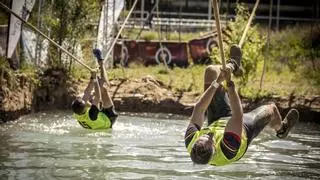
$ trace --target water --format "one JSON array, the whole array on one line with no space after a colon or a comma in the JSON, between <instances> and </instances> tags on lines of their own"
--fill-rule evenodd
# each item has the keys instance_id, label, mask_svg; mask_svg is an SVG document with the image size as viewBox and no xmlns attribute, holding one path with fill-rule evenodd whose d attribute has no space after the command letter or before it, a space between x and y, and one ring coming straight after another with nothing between
<instances>
[{"instance_id":1,"label":"water","mask_svg":"<svg viewBox=\"0 0 320 180\"><path fill-rule=\"evenodd\" d=\"M285 140L277 139L271 129L265 129L252 144L244 157L239 161L231 165L220 167L215 167L207 165L193 165L184 146L184 131L188 122L184 120L145 118L138 117L120 116L113 130L96 131L83 129L71 116L69 112L53 112L49 113L41 113L23 117L18 121L5 124L0 127L0 179L80 179L193 179L306 179L320 179L320 124L314 124L300 123L293 133Z\"/></svg>"}]
</instances>

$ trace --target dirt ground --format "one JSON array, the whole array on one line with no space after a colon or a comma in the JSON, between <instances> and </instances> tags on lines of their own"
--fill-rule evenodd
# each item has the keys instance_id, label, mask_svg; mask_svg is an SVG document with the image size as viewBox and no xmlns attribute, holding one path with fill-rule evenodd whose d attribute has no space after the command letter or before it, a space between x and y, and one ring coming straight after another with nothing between
<instances>
[{"instance_id":1,"label":"dirt ground","mask_svg":"<svg viewBox=\"0 0 320 180\"><path fill-rule=\"evenodd\" d=\"M49 70L43 73L40 77L40 84L36 85L24 75L17 75L14 81L10 83L5 78L1 79L0 104L0 122L3 122L16 119L25 114L42 111L58 109L63 110L70 110L71 104L75 97L83 91L87 82L80 80L73 80L67 77L67 73L58 69L54 70ZM166 116L180 115L187 117L191 115L194 104L202 94L189 92L174 92L162 82L157 80L151 76L146 76L140 79L131 80L121 79L115 79L110 82L110 94L114 102L117 111L123 113L127 112L130 113L140 114L160 113ZM272 101L276 103L279 108L281 114L284 115L288 112L290 108L297 108L300 113L300 119L303 121L312 121L319 122L320 118L320 97L293 97L275 97L251 100L242 97L242 102L245 112L249 111L261 104L268 101Z\"/></svg>"}]
</instances>

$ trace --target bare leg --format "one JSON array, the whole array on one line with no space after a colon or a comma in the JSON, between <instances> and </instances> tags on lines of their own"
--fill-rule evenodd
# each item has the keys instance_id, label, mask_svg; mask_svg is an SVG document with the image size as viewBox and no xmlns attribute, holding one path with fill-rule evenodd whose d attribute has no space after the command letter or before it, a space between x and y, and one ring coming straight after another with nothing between
<instances>
[{"instance_id":1,"label":"bare leg","mask_svg":"<svg viewBox=\"0 0 320 180\"><path fill-rule=\"evenodd\" d=\"M109 108L113 106L114 106L113 102L109 94L108 90L108 86L105 84L101 87L102 101L102 107L105 108Z\"/></svg>"},{"instance_id":2,"label":"bare leg","mask_svg":"<svg viewBox=\"0 0 320 180\"><path fill-rule=\"evenodd\" d=\"M221 70L220 71L221 66L219 65L210 65L205 69L204 78L204 91L210 86L213 81L217 79L218 75L219 75Z\"/></svg>"},{"instance_id":3,"label":"bare leg","mask_svg":"<svg viewBox=\"0 0 320 180\"><path fill-rule=\"evenodd\" d=\"M280 114L278 109L274 103L269 103L271 104L261 106L261 110L260 108L257 109L265 112L260 112L258 116L261 116L257 118L270 118L270 122L267 124L276 131L280 130L282 125L282 118ZM261 117L262 116L264 117Z\"/></svg>"},{"instance_id":4,"label":"bare leg","mask_svg":"<svg viewBox=\"0 0 320 180\"><path fill-rule=\"evenodd\" d=\"M102 100L102 107L105 108L109 108L113 106L114 106L113 102L109 94L108 90L110 86L109 80L108 80L105 68L104 67L103 61L100 61L99 63L99 67L101 75L100 81L100 85Z\"/></svg>"},{"instance_id":5,"label":"bare leg","mask_svg":"<svg viewBox=\"0 0 320 180\"><path fill-rule=\"evenodd\" d=\"M276 131L278 131L281 127L282 123L282 119L277 107L276 106L274 103L269 103L271 104L263 105L261 106L248 113L248 115L252 116L254 120L255 124L259 124L260 128L261 126L262 125L268 125Z\"/></svg>"},{"instance_id":6,"label":"bare leg","mask_svg":"<svg viewBox=\"0 0 320 180\"><path fill-rule=\"evenodd\" d=\"M280 114L278 109L274 103L273 103L270 105L273 111L272 115L271 116L271 120L269 124L269 126L275 130L275 131L279 131L281 129L282 125L282 118Z\"/></svg>"},{"instance_id":7,"label":"bare leg","mask_svg":"<svg viewBox=\"0 0 320 180\"><path fill-rule=\"evenodd\" d=\"M107 86L111 86L110 85L107 75L106 70L105 70L103 61L99 61L98 64L99 62L100 76L101 78L100 83L101 88L105 82Z\"/></svg>"},{"instance_id":8,"label":"bare leg","mask_svg":"<svg viewBox=\"0 0 320 180\"><path fill-rule=\"evenodd\" d=\"M263 105L253 110L248 113L245 113L244 116L243 123L247 133L248 142L251 143L251 142L254 138L260 134L260 133L267 125L274 129L277 133L282 126L282 119L278 110L275 104L273 103L268 103L270 104Z\"/></svg>"},{"instance_id":9,"label":"bare leg","mask_svg":"<svg viewBox=\"0 0 320 180\"><path fill-rule=\"evenodd\" d=\"M205 69L204 78L204 91L211 85L212 81L216 80L221 71L222 66L220 65L210 65ZM232 63L228 63L228 64L225 65L229 67L232 69L233 72L234 68L234 65Z\"/></svg>"},{"instance_id":10,"label":"bare leg","mask_svg":"<svg viewBox=\"0 0 320 180\"><path fill-rule=\"evenodd\" d=\"M299 117L299 112L295 109L291 109L288 113L284 119L282 119L278 109L274 103L269 103L271 104L263 105L244 115L244 125L247 131L248 142L250 142L263 130L266 125L268 125L276 131L277 135L279 138L283 138L287 137L287 136L290 131L298 121Z\"/></svg>"},{"instance_id":11,"label":"bare leg","mask_svg":"<svg viewBox=\"0 0 320 180\"><path fill-rule=\"evenodd\" d=\"M207 115L208 125L209 125L220 118L223 117L231 116L231 110L228 97L227 94L222 86L220 86L213 98L207 110ZM221 71L221 66L219 65L210 65L205 69L204 78L204 90L205 90L211 85L212 81L216 80ZM226 65L231 67L232 68L233 68L231 63L230 63Z\"/></svg>"}]
</instances>

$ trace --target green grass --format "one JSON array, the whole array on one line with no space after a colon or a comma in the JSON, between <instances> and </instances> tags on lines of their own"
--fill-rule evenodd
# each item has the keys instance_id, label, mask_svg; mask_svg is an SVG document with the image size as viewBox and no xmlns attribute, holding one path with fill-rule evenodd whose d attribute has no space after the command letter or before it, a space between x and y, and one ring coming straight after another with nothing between
<instances>
[{"instance_id":1,"label":"green grass","mask_svg":"<svg viewBox=\"0 0 320 180\"><path fill-rule=\"evenodd\" d=\"M259 64L256 74L249 77L249 83L245 86L241 88L241 95L247 98L252 99L259 97L278 96L287 97L291 94L298 96L315 96L320 94L320 84L316 82L316 79L311 79L306 76L304 68L296 69L295 72L290 71L288 67L284 66L281 70L277 69L268 68L264 78L262 89L260 89L260 81L262 70L262 64ZM169 73L165 73L165 66L152 66L146 67L137 65L129 68L124 68L124 72L121 68L112 69L108 70L109 79L126 79L131 80L138 79L150 75L163 82L168 87L170 86L173 92L189 92L199 94L203 92L203 74L206 67L205 65L193 65L186 68L182 68L174 67ZM84 69L80 71L82 78L89 78L89 72ZM240 79L235 79L238 88L239 86Z\"/></svg>"},{"instance_id":2,"label":"green grass","mask_svg":"<svg viewBox=\"0 0 320 180\"><path fill-rule=\"evenodd\" d=\"M126 68L123 73L121 68L109 70L109 79L125 78L130 80L137 79L150 75L154 77L158 80L163 82L166 86L170 87L174 91L184 91L201 92L203 88L203 78L204 66L192 66L188 68L179 68L177 67L169 71L169 73L165 73L166 71L165 67L163 66L143 67L145 66L135 66L137 67Z\"/></svg>"},{"instance_id":3,"label":"green grass","mask_svg":"<svg viewBox=\"0 0 320 180\"><path fill-rule=\"evenodd\" d=\"M289 69L286 65L280 69L271 68L267 68L262 84L262 88L260 90L260 85L262 70L262 65L258 65L258 70L256 74L249 77L249 82L246 87L242 87L242 95L249 98L254 99L258 97L271 96L276 96L287 97L291 95L300 96L319 96L320 92L320 84L318 83L316 78L309 78L305 71L306 71L305 67L297 68L294 72L289 70ZM320 73L313 72L320 77Z\"/></svg>"}]
</instances>

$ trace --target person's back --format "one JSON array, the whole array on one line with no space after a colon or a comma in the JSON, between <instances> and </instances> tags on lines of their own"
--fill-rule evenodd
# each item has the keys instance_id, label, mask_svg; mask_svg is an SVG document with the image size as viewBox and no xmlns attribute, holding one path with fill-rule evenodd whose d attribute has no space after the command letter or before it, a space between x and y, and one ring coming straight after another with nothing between
<instances>
[{"instance_id":1,"label":"person's back","mask_svg":"<svg viewBox=\"0 0 320 180\"><path fill-rule=\"evenodd\" d=\"M94 105L89 106L91 107L86 107L85 110L85 112L81 114L74 113L73 116L79 123L83 128L92 129L105 129L112 128L112 123L110 119L104 113L97 111L99 112L94 112L94 110L92 110L97 108L92 106Z\"/></svg>"}]
</instances>

